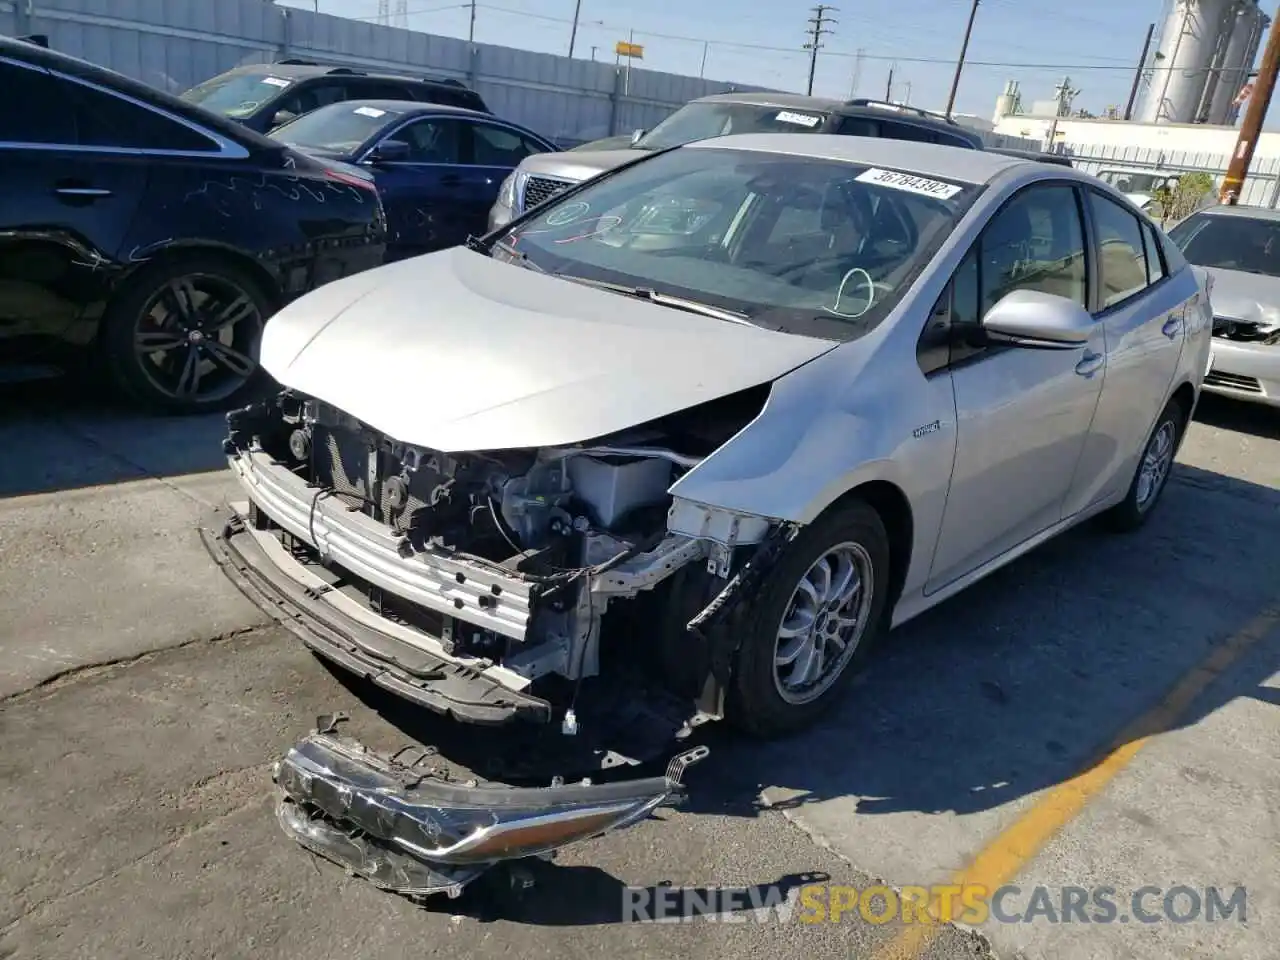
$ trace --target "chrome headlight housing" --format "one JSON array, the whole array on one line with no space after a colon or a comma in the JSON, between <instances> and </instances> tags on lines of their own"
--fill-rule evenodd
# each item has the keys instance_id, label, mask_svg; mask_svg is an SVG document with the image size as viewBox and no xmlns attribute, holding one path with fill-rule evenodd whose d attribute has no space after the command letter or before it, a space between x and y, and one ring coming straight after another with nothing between
<instances>
[{"instance_id":1,"label":"chrome headlight housing","mask_svg":"<svg viewBox=\"0 0 1280 960\"><path fill-rule=\"evenodd\" d=\"M516 188L518 171L513 170L502 182L499 188L497 202L501 206L514 209L516 200Z\"/></svg>"}]
</instances>

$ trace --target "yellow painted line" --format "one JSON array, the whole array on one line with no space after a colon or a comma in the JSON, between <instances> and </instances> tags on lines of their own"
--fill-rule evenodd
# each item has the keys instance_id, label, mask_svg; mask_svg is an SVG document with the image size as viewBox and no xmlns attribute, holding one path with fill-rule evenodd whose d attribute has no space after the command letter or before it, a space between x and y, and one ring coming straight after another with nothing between
<instances>
[{"instance_id":1,"label":"yellow painted line","mask_svg":"<svg viewBox=\"0 0 1280 960\"><path fill-rule=\"evenodd\" d=\"M1099 763L1047 791L1034 805L976 855L972 862L952 876L951 885L979 885L990 892L1011 881L1034 856L1122 771L1152 737L1175 727L1199 696L1248 650L1266 637L1280 622L1280 605L1267 608L1222 642L1170 690L1163 700L1124 729ZM899 934L876 954L876 960L916 960L941 932L942 924L918 922L903 926ZM942 915L940 899L929 905L934 918Z\"/></svg>"}]
</instances>

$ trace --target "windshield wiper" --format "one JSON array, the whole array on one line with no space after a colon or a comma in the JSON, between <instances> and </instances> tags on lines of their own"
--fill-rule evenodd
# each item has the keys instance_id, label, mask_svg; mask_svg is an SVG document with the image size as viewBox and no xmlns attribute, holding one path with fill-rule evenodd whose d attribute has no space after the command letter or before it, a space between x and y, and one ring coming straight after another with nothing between
<instances>
[{"instance_id":1,"label":"windshield wiper","mask_svg":"<svg viewBox=\"0 0 1280 960\"><path fill-rule=\"evenodd\" d=\"M654 303L725 321L749 325L753 325L747 314L718 307L695 300L658 292L652 288L632 286L565 274L555 274L560 278Z\"/></svg>"},{"instance_id":2,"label":"windshield wiper","mask_svg":"<svg viewBox=\"0 0 1280 960\"><path fill-rule=\"evenodd\" d=\"M501 241L497 241L490 246L489 253L495 250L506 254L526 268L545 274L547 270L530 259L526 252L518 250L514 245ZM477 241L478 246L471 246L469 237L468 247L484 252L484 244Z\"/></svg>"}]
</instances>

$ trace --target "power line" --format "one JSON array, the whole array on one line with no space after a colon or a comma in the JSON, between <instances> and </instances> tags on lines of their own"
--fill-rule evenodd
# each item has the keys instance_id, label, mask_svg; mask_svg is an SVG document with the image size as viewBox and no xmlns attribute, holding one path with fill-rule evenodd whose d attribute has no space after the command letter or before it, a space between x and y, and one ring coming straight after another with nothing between
<instances>
[{"instance_id":1,"label":"power line","mask_svg":"<svg viewBox=\"0 0 1280 960\"><path fill-rule=\"evenodd\" d=\"M819 4L812 9L814 14L807 22L811 25L807 33L810 39L803 47L810 51L810 60L807 90L808 95L812 96L818 52L823 46L821 38L834 32L826 28L826 24L838 22L826 14L837 8L829 5Z\"/></svg>"}]
</instances>

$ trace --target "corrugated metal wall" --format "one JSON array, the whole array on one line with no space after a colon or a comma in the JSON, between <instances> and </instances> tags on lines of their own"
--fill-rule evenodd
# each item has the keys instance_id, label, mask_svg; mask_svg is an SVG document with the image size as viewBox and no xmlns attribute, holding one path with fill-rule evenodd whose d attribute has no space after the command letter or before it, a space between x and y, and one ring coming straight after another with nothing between
<instances>
[{"instance_id":1,"label":"corrugated metal wall","mask_svg":"<svg viewBox=\"0 0 1280 960\"><path fill-rule=\"evenodd\" d=\"M1066 144L1063 152L1074 160L1079 169L1095 175L1108 168L1179 172L1205 172L1214 176L1216 185L1220 186L1231 159L1229 154L1204 153L1143 148ZM1275 208L1280 200L1280 158L1262 158L1253 160L1240 200L1242 204Z\"/></svg>"},{"instance_id":2,"label":"corrugated metal wall","mask_svg":"<svg viewBox=\"0 0 1280 960\"><path fill-rule=\"evenodd\" d=\"M725 91L769 89L644 70L618 70L614 65L483 44L282 7L259 0L0 0L0 34L47 33L52 47L176 93L239 64L291 57L316 58L396 71L412 70L462 79L476 88L496 112L567 145L653 125L690 99Z\"/></svg>"}]
</instances>

